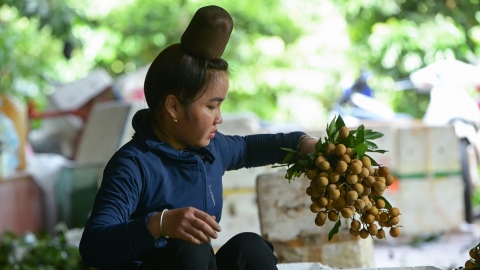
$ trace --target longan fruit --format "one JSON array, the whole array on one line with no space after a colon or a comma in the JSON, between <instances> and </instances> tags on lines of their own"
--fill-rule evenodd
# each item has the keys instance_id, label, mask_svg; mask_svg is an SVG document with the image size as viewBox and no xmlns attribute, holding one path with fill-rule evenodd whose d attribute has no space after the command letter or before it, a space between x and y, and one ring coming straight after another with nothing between
<instances>
[{"instance_id":1,"label":"longan fruit","mask_svg":"<svg viewBox=\"0 0 480 270\"><path fill-rule=\"evenodd\" d=\"M369 187L373 186L373 185L376 181L376 180L373 176L369 176L363 179L363 183Z\"/></svg>"},{"instance_id":2,"label":"longan fruit","mask_svg":"<svg viewBox=\"0 0 480 270\"><path fill-rule=\"evenodd\" d=\"M383 192L384 191L386 187L385 183L384 183L381 181L377 181L373 184L373 189L374 187L375 191L379 192Z\"/></svg>"},{"instance_id":3,"label":"longan fruit","mask_svg":"<svg viewBox=\"0 0 480 270\"><path fill-rule=\"evenodd\" d=\"M389 174L386 178L385 176L386 182L384 183L388 186L392 185L394 181L394 177L390 175Z\"/></svg>"},{"instance_id":4,"label":"longan fruit","mask_svg":"<svg viewBox=\"0 0 480 270\"><path fill-rule=\"evenodd\" d=\"M465 263L465 269L476 269L476 267L474 263L470 260L467 260Z\"/></svg>"},{"instance_id":5,"label":"longan fruit","mask_svg":"<svg viewBox=\"0 0 480 270\"><path fill-rule=\"evenodd\" d=\"M316 202L318 198L312 197L310 197L311 201L312 202Z\"/></svg>"},{"instance_id":6,"label":"longan fruit","mask_svg":"<svg viewBox=\"0 0 480 270\"><path fill-rule=\"evenodd\" d=\"M359 210L362 210L364 208L365 204L365 202L363 200L359 199L357 199L354 204L355 208Z\"/></svg>"},{"instance_id":7,"label":"longan fruit","mask_svg":"<svg viewBox=\"0 0 480 270\"><path fill-rule=\"evenodd\" d=\"M308 188L307 186L306 193L308 196L311 196L312 192L312 188L310 185Z\"/></svg>"},{"instance_id":8,"label":"longan fruit","mask_svg":"<svg viewBox=\"0 0 480 270\"><path fill-rule=\"evenodd\" d=\"M318 173L317 170L313 169L309 169L311 170L308 170L306 175L308 179L313 180L315 180L317 176Z\"/></svg>"},{"instance_id":9,"label":"longan fruit","mask_svg":"<svg viewBox=\"0 0 480 270\"><path fill-rule=\"evenodd\" d=\"M378 240L379 239L384 239L385 237L385 232L381 227L377 232L376 236Z\"/></svg>"},{"instance_id":10,"label":"longan fruit","mask_svg":"<svg viewBox=\"0 0 480 270\"><path fill-rule=\"evenodd\" d=\"M325 197L319 197L316 201L319 206L323 208L327 206L328 202L328 199Z\"/></svg>"},{"instance_id":11,"label":"longan fruit","mask_svg":"<svg viewBox=\"0 0 480 270\"><path fill-rule=\"evenodd\" d=\"M382 181L380 182L386 183L386 179L387 178L383 177L380 176L375 179L378 181Z\"/></svg>"},{"instance_id":12,"label":"longan fruit","mask_svg":"<svg viewBox=\"0 0 480 270\"><path fill-rule=\"evenodd\" d=\"M321 195L317 189L313 189L312 187L311 194L310 196L317 198L321 196Z\"/></svg>"},{"instance_id":13,"label":"longan fruit","mask_svg":"<svg viewBox=\"0 0 480 270\"><path fill-rule=\"evenodd\" d=\"M377 208L377 207L372 205L372 206L368 211L369 213L375 216L379 214L379 212Z\"/></svg>"},{"instance_id":14,"label":"longan fruit","mask_svg":"<svg viewBox=\"0 0 480 270\"><path fill-rule=\"evenodd\" d=\"M326 147L326 153L327 155L331 155L334 151L336 147L336 145L332 143L328 143Z\"/></svg>"},{"instance_id":15,"label":"longan fruit","mask_svg":"<svg viewBox=\"0 0 480 270\"><path fill-rule=\"evenodd\" d=\"M382 199L377 199L375 203L375 206L379 209L381 209L385 207L386 205L384 200Z\"/></svg>"},{"instance_id":16,"label":"longan fruit","mask_svg":"<svg viewBox=\"0 0 480 270\"><path fill-rule=\"evenodd\" d=\"M336 208L340 208L341 210L345 205L346 207L347 203L345 199L346 198L340 197L335 201L334 205Z\"/></svg>"},{"instance_id":17,"label":"longan fruit","mask_svg":"<svg viewBox=\"0 0 480 270\"><path fill-rule=\"evenodd\" d=\"M339 130L339 136L342 138L347 138L349 135L349 130L346 126L342 126Z\"/></svg>"},{"instance_id":18,"label":"longan fruit","mask_svg":"<svg viewBox=\"0 0 480 270\"><path fill-rule=\"evenodd\" d=\"M351 227L349 230L350 235L356 237L360 236L359 235L359 231L353 230Z\"/></svg>"},{"instance_id":19,"label":"longan fruit","mask_svg":"<svg viewBox=\"0 0 480 270\"><path fill-rule=\"evenodd\" d=\"M361 172L362 166L357 163L351 163L349 168L352 174L359 174Z\"/></svg>"},{"instance_id":20,"label":"longan fruit","mask_svg":"<svg viewBox=\"0 0 480 270\"><path fill-rule=\"evenodd\" d=\"M337 221L339 219L339 215L336 211L332 210L333 211L329 211L328 214L328 219L331 221Z\"/></svg>"},{"instance_id":21,"label":"longan fruit","mask_svg":"<svg viewBox=\"0 0 480 270\"><path fill-rule=\"evenodd\" d=\"M371 189L371 188L365 185L363 186L364 190L362 194L363 196L367 196L370 195L372 190Z\"/></svg>"},{"instance_id":22,"label":"longan fruit","mask_svg":"<svg viewBox=\"0 0 480 270\"><path fill-rule=\"evenodd\" d=\"M323 226L326 222L326 220L321 220L317 218L315 218L315 224L318 226Z\"/></svg>"},{"instance_id":23,"label":"longan fruit","mask_svg":"<svg viewBox=\"0 0 480 270\"><path fill-rule=\"evenodd\" d=\"M329 173L325 172L321 172L318 177L324 177L328 179L329 175Z\"/></svg>"},{"instance_id":24,"label":"longan fruit","mask_svg":"<svg viewBox=\"0 0 480 270\"><path fill-rule=\"evenodd\" d=\"M344 155L346 151L346 146L343 144L340 144L336 145L336 146L334 150L335 154L340 157Z\"/></svg>"},{"instance_id":25,"label":"longan fruit","mask_svg":"<svg viewBox=\"0 0 480 270\"><path fill-rule=\"evenodd\" d=\"M348 174L346 177L346 181L347 183L352 185L357 183L359 178L358 177L356 174Z\"/></svg>"},{"instance_id":26,"label":"longan fruit","mask_svg":"<svg viewBox=\"0 0 480 270\"><path fill-rule=\"evenodd\" d=\"M359 231L359 236L363 239L365 239L369 237L370 235L370 233L365 229L363 229Z\"/></svg>"},{"instance_id":27,"label":"longan fruit","mask_svg":"<svg viewBox=\"0 0 480 270\"><path fill-rule=\"evenodd\" d=\"M328 192L329 196L329 198L333 200L337 200L340 196L340 191L337 189L333 190L331 190Z\"/></svg>"},{"instance_id":28,"label":"longan fruit","mask_svg":"<svg viewBox=\"0 0 480 270\"><path fill-rule=\"evenodd\" d=\"M327 218L327 213L324 211L319 211L317 214L316 219L323 220L324 222Z\"/></svg>"},{"instance_id":29,"label":"longan fruit","mask_svg":"<svg viewBox=\"0 0 480 270\"><path fill-rule=\"evenodd\" d=\"M361 172L358 174L359 178L363 179L364 178L370 175L370 173L368 169L369 168L363 167L362 166Z\"/></svg>"},{"instance_id":30,"label":"longan fruit","mask_svg":"<svg viewBox=\"0 0 480 270\"><path fill-rule=\"evenodd\" d=\"M361 159L362 162L364 167L368 167L367 168L371 167L371 162L370 158L366 156L362 156Z\"/></svg>"},{"instance_id":31,"label":"longan fruit","mask_svg":"<svg viewBox=\"0 0 480 270\"><path fill-rule=\"evenodd\" d=\"M377 233L378 232L376 224L371 224L368 228L368 230L370 234L370 235L375 236Z\"/></svg>"},{"instance_id":32,"label":"longan fruit","mask_svg":"<svg viewBox=\"0 0 480 270\"><path fill-rule=\"evenodd\" d=\"M390 218L388 214L388 213L385 212L381 212L380 215L380 222L388 222L388 221Z\"/></svg>"},{"instance_id":33,"label":"longan fruit","mask_svg":"<svg viewBox=\"0 0 480 270\"><path fill-rule=\"evenodd\" d=\"M315 166L320 169L322 168L320 166L321 162L322 162L326 160L325 157L321 156L317 156L315 160Z\"/></svg>"},{"instance_id":34,"label":"longan fruit","mask_svg":"<svg viewBox=\"0 0 480 270\"><path fill-rule=\"evenodd\" d=\"M361 227L361 225L360 221L355 219L355 220L352 221L350 226L351 228L352 229L356 231L359 231Z\"/></svg>"},{"instance_id":35,"label":"longan fruit","mask_svg":"<svg viewBox=\"0 0 480 270\"><path fill-rule=\"evenodd\" d=\"M346 154L351 157L352 157L352 156L354 152L353 148L351 148L347 147L345 154Z\"/></svg>"},{"instance_id":36,"label":"longan fruit","mask_svg":"<svg viewBox=\"0 0 480 270\"><path fill-rule=\"evenodd\" d=\"M352 210L348 207L345 207L341 210L340 214L341 212L342 217L347 218L349 218L353 216L353 214Z\"/></svg>"},{"instance_id":37,"label":"longan fruit","mask_svg":"<svg viewBox=\"0 0 480 270\"><path fill-rule=\"evenodd\" d=\"M389 218L388 223L393 226L393 225L397 225L399 222L399 218L400 217L397 216Z\"/></svg>"},{"instance_id":38,"label":"longan fruit","mask_svg":"<svg viewBox=\"0 0 480 270\"><path fill-rule=\"evenodd\" d=\"M340 160L337 164L335 169L336 171L337 172L342 174L347 170L347 166L348 167L346 162L342 160Z\"/></svg>"},{"instance_id":39,"label":"longan fruit","mask_svg":"<svg viewBox=\"0 0 480 270\"><path fill-rule=\"evenodd\" d=\"M364 222L367 224L373 224L375 220L375 216L371 214L368 214L364 216Z\"/></svg>"},{"instance_id":40,"label":"longan fruit","mask_svg":"<svg viewBox=\"0 0 480 270\"><path fill-rule=\"evenodd\" d=\"M400 210L398 208L394 207L390 208L392 209L389 209L389 216L391 217L395 217L400 215Z\"/></svg>"},{"instance_id":41,"label":"longan fruit","mask_svg":"<svg viewBox=\"0 0 480 270\"><path fill-rule=\"evenodd\" d=\"M372 205L369 201L368 203L365 203L365 205L363 209L364 210L368 211L369 210L371 209Z\"/></svg>"},{"instance_id":42,"label":"longan fruit","mask_svg":"<svg viewBox=\"0 0 480 270\"><path fill-rule=\"evenodd\" d=\"M337 172L331 172L329 176L329 182L331 183L335 183L339 181L340 177L339 173Z\"/></svg>"},{"instance_id":43,"label":"longan fruit","mask_svg":"<svg viewBox=\"0 0 480 270\"><path fill-rule=\"evenodd\" d=\"M472 248L469 252L470 257L476 261L480 261L480 256L478 250L477 250L474 248Z\"/></svg>"},{"instance_id":44,"label":"longan fruit","mask_svg":"<svg viewBox=\"0 0 480 270\"><path fill-rule=\"evenodd\" d=\"M329 198L327 206L325 207L327 211L330 211L334 209L334 202L331 198L330 200Z\"/></svg>"},{"instance_id":45,"label":"longan fruit","mask_svg":"<svg viewBox=\"0 0 480 270\"><path fill-rule=\"evenodd\" d=\"M386 177L389 175L390 175L390 171L388 167L384 166L383 166L381 167L377 170L377 171L379 175L379 176Z\"/></svg>"},{"instance_id":46,"label":"longan fruit","mask_svg":"<svg viewBox=\"0 0 480 270\"><path fill-rule=\"evenodd\" d=\"M372 175L372 177L375 173L375 168L371 166L369 168L368 166L369 174L370 175Z\"/></svg>"},{"instance_id":47,"label":"longan fruit","mask_svg":"<svg viewBox=\"0 0 480 270\"><path fill-rule=\"evenodd\" d=\"M400 234L400 228L398 227L392 227L389 232L390 236L394 237L398 237Z\"/></svg>"},{"instance_id":48,"label":"longan fruit","mask_svg":"<svg viewBox=\"0 0 480 270\"><path fill-rule=\"evenodd\" d=\"M314 213L318 213L323 207L320 207L317 202L313 202L310 206L310 210Z\"/></svg>"},{"instance_id":49,"label":"longan fruit","mask_svg":"<svg viewBox=\"0 0 480 270\"><path fill-rule=\"evenodd\" d=\"M329 179L327 177L321 176L319 175L316 179L315 181L316 185L322 187L326 187L329 183Z\"/></svg>"},{"instance_id":50,"label":"longan fruit","mask_svg":"<svg viewBox=\"0 0 480 270\"><path fill-rule=\"evenodd\" d=\"M329 162L325 160L326 161L322 161L319 165L319 169L321 169L323 171L328 171L326 170L330 169L330 164Z\"/></svg>"},{"instance_id":51,"label":"longan fruit","mask_svg":"<svg viewBox=\"0 0 480 270\"><path fill-rule=\"evenodd\" d=\"M358 193L356 191L352 190L350 191L348 191L346 195L348 202L353 202L358 199Z\"/></svg>"},{"instance_id":52,"label":"longan fruit","mask_svg":"<svg viewBox=\"0 0 480 270\"><path fill-rule=\"evenodd\" d=\"M352 190L356 191L358 194L362 194L364 191L364 187L363 185L359 183L355 183L352 187Z\"/></svg>"},{"instance_id":53,"label":"longan fruit","mask_svg":"<svg viewBox=\"0 0 480 270\"><path fill-rule=\"evenodd\" d=\"M330 191L338 189L337 185L333 183L334 184L328 184L327 188L326 186L327 191L331 192Z\"/></svg>"},{"instance_id":54,"label":"longan fruit","mask_svg":"<svg viewBox=\"0 0 480 270\"><path fill-rule=\"evenodd\" d=\"M351 157L349 155L345 154L341 157L341 160L348 164L351 162Z\"/></svg>"},{"instance_id":55,"label":"longan fruit","mask_svg":"<svg viewBox=\"0 0 480 270\"><path fill-rule=\"evenodd\" d=\"M316 185L315 189L321 194L323 194L325 191L325 187L324 187L317 185Z\"/></svg>"}]
</instances>

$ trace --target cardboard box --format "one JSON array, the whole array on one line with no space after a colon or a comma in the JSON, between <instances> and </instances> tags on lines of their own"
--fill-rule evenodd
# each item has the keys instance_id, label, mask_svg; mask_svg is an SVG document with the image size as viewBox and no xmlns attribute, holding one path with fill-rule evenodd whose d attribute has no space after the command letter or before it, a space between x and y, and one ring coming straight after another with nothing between
<instances>
[{"instance_id":1,"label":"cardboard box","mask_svg":"<svg viewBox=\"0 0 480 270\"><path fill-rule=\"evenodd\" d=\"M310 211L311 198L305 193L310 181L303 177L289 182L285 177L285 171L260 175L257 179L256 186L259 210L259 215L262 235L274 244L276 253L280 263L293 262L320 262L327 265L335 265L335 267L373 267L373 242L372 238L363 239L351 236L348 232L346 224L348 220L342 219L344 225L340 227L339 233L334 236L331 241L328 241L328 234L335 224L329 221L323 226L316 226L314 222L316 215Z\"/></svg>"},{"instance_id":2,"label":"cardboard box","mask_svg":"<svg viewBox=\"0 0 480 270\"><path fill-rule=\"evenodd\" d=\"M382 196L388 200L392 206L400 209L401 236L421 236L459 230L465 219L465 213L463 191L464 188L461 176L450 175L450 176L427 177L413 178L400 178L395 186L386 190Z\"/></svg>"}]
</instances>

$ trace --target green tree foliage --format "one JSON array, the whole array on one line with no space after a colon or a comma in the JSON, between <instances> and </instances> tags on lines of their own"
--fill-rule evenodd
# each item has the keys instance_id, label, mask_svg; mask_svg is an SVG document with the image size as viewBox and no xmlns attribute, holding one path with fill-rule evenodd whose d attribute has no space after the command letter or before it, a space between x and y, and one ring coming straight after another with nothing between
<instances>
[{"instance_id":1,"label":"green tree foliage","mask_svg":"<svg viewBox=\"0 0 480 270\"><path fill-rule=\"evenodd\" d=\"M348 23L350 39L354 45L352 53L356 55L355 59L375 72L379 78L374 87L381 91L389 92L389 98L395 109L408 112L417 117L422 117L428 101L428 96L409 91L392 93L393 81L407 77L413 71L441 59L453 58L467 62L475 61L479 52L480 34L478 4L479 0L450 0L444 1L424 0L418 1L396 0L384 0L380 1L370 0L333 0L343 12Z\"/></svg>"}]
</instances>

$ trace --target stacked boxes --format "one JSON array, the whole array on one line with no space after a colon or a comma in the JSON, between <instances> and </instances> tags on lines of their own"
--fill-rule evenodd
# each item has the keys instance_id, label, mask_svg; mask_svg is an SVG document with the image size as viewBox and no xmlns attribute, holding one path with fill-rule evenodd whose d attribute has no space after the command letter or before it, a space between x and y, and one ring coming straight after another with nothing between
<instances>
[{"instance_id":1,"label":"stacked boxes","mask_svg":"<svg viewBox=\"0 0 480 270\"><path fill-rule=\"evenodd\" d=\"M355 268L373 267L373 242L372 238L363 239L351 236L348 231L348 219L342 219L342 225L338 233L328 242L328 235L335 223L328 221L324 226L318 227L314 222L316 215L310 211L311 200L305 191L309 185L310 179L300 178L289 182L285 178L285 171L281 172L264 174L258 176L256 186L258 199L259 215L262 235L273 243L279 263L298 262L319 262L326 265L344 268L348 267Z\"/></svg>"}]
</instances>

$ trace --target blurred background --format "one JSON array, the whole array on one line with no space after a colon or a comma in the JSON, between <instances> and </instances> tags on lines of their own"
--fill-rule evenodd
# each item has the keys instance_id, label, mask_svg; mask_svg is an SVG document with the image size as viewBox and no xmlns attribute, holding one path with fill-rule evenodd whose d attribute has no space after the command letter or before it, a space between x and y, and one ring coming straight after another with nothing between
<instances>
[{"instance_id":1,"label":"blurred background","mask_svg":"<svg viewBox=\"0 0 480 270\"><path fill-rule=\"evenodd\" d=\"M6 269L40 269L37 265L53 265L51 269L84 269L76 247L100 181L103 168L110 155L131 137L130 119L135 111L146 107L143 94L143 79L150 63L164 47L178 42L195 11L202 6L213 4L226 8L233 18L235 26L223 57L230 63L231 85L227 100L222 107L225 120L220 129L223 133L244 135L262 132L283 132L303 130L320 137L325 136L325 127L334 115L341 115L348 126L355 127L361 124L385 134L378 146L390 152L375 159L390 168L399 181L386 197L404 209L405 238L385 241L339 238L333 252L346 247L366 250L350 260L333 261L326 256L329 243L322 240L313 244L307 241L305 234L325 235L328 231L308 227L297 225L303 210L290 217L292 234L270 239L277 242L279 255L283 262L317 261L336 267L371 267L436 265L448 268L460 267L468 258L468 250L478 244L477 224L479 215L480 193L478 189L478 130L480 126L479 92L480 86L480 16L478 0L415 1L403 0L244 0L240 1L168 0L0 0L0 244L0 265ZM222 223L223 233L213 246L218 247L233 234L247 230L273 236L275 215L262 211L262 192L276 190L287 193L288 182L279 180L280 186L262 186L259 179L283 177L281 169L267 167L229 172L225 176L225 199ZM435 252L437 260L407 261L422 245ZM460 239L448 244L456 250L436 250L434 244L445 246L444 240ZM302 199L292 198L283 205L310 205Z\"/></svg>"}]
</instances>

